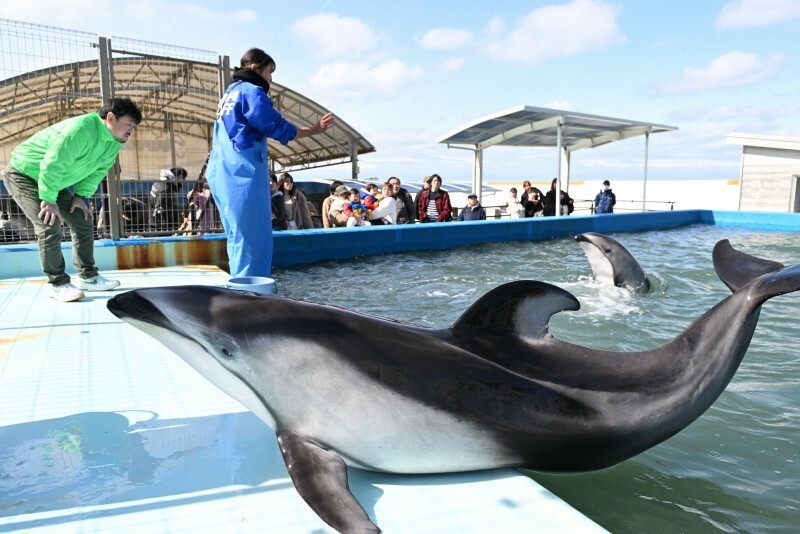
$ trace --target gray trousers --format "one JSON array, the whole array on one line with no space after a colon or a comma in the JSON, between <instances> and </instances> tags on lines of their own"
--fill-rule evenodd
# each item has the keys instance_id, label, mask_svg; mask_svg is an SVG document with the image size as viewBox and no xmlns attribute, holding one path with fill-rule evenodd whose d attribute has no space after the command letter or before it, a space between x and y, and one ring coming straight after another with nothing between
<instances>
[{"instance_id":1,"label":"gray trousers","mask_svg":"<svg viewBox=\"0 0 800 534\"><path fill-rule=\"evenodd\" d=\"M70 276L65 273L65 262L61 248L63 233L61 222L57 219L52 226L46 226L38 216L41 209L37 182L32 178L21 173L9 165L3 172L3 178L6 188L25 215L33 224L38 243L40 263L43 272L51 285L59 286L70 282ZM69 212L74 197L67 189L59 191L56 201L64 221L71 231L73 250L73 265L82 278L90 278L98 274L94 260L94 231L92 218L85 221L83 211L76 209L73 213Z\"/></svg>"}]
</instances>

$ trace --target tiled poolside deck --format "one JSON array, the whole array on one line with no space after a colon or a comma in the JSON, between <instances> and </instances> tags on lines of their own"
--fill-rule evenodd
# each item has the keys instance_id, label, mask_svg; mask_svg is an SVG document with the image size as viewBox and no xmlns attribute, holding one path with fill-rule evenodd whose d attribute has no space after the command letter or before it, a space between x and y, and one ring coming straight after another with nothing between
<instances>
[{"instance_id":1,"label":"tiled poolside deck","mask_svg":"<svg viewBox=\"0 0 800 534\"><path fill-rule=\"evenodd\" d=\"M108 299L122 290L160 285L202 284L223 285L227 274L213 267L169 267L104 273L122 281L121 289L106 293L89 293L84 301L62 304L50 300L44 278L0 279L0 532L185 532L200 533L255 532L308 533L332 532L299 497L287 474L272 431L257 418L211 384L155 340L114 317L105 307ZM350 469L350 488L384 532L595 532L603 530L524 475L510 469L438 476L396 476Z\"/></svg>"}]
</instances>

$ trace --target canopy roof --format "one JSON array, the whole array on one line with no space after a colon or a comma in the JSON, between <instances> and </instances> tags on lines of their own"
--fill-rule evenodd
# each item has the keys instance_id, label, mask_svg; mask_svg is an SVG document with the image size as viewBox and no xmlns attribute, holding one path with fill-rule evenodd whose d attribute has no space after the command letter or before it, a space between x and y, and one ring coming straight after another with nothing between
<instances>
[{"instance_id":1,"label":"canopy roof","mask_svg":"<svg viewBox=\"0 0 800 534\"><path fill-rule=\"evenodd\" d=\"M482 150L491 146L550 147L558 147L558 128L561 123L561 145L567 153L583 148L595 147L615 141L644 134L677 130L677 127L600 116L561 110L534 107L522 105L480 118L440 138L437 142L452 145L466 145Z\"/></svg>"},{"instance_id":2,"label":"canopy roof","mask_svg":"<svg viewBox=\"0 0 800 534\"><path fill-rule=\"evenodd\" d=\"M140 150L165 150L155 145L163 141L167 123L172 132L205 147L207 152L220 94L220 68L218 64L145 55L138 57L115 57L111 66L115 96L130 96L142 108L144 119L138 133ZM41 129L67 118L99 109L101 101L101 76L97 59L54 66L0 81L0 148L11 148ZM338 116L335 125L323 134L304 138L285 145L269 140L269 157L285 170L348 162L358 155L375 151L375 147ZM292 123L301 126L310 126L329 110L308 98L280 84L272 83L270 93L278 110ZM158 131L148 140L146 131L151 129Z\"/></svg>"}]
</instances>

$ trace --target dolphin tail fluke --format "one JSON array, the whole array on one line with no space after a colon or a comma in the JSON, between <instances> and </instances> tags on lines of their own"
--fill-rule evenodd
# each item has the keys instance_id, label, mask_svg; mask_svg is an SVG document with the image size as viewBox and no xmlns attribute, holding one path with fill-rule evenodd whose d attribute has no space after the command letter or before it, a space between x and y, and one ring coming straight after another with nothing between
<instances>
[{"instance_id":1,"label":"dolphin tail fluke","mask_svg":"<svg viewBox=\"0 0 800 534\"><path fill-rule=\"evenodd\" d=\"M346 465L341 458L297 434L289 431L280 431L278 435L279 446L287 468L295 487L300 495L319 517L336 530L345 533L378 533L382 531L374 524L349 490Z\"/></svg>"},{"instance_id":2,"label":"dolphin tail fluke","mask_svg":"<svg viewBox=\"0 0 800 534\"><path fill-rule=\"evenodd\" d=\"M776 273L784 268L783 264L773 261L761 259L744 253L733 248L726 238L715 245L712 255L714 267L719 277L734 293L758 277L770 273ZM799 288L795 288L787 291L777 292L768 296L764 299L780 294L793 291Z\"/></svg>"}]
</instances>

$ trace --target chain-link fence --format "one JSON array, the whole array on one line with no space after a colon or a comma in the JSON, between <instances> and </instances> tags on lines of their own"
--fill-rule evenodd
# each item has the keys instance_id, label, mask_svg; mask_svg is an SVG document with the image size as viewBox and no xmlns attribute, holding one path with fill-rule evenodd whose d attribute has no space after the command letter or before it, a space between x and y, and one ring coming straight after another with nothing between
<instances>
[{"instance_id":1,"label":"chain-link fence","mask_svg":"<svg viewBox=\"0 0 800 534\"><path fill-rule=\"evenodd\" d=\"M202 178L202 172L211 144L214 112L226 80L228 60L210 52L116 37L109 39L94 34L0 19L0 169L7 165L16 146L40 130L68 118L97 111L105 99L114 96L129 96L140 106L144 117L136 133L119 153L119 165L112 168L95 196L89 200L90 209L94 211L98 237L166 235L222 231L214 204ZM34 240L33 228L10 197L4 186L0 184L0 243ZM69 239L69 231L65 227L65 239Z\"/></svg>"},{"instance_id":2,"label":"chain-link fence","mask_svg":"<svg viewBox=\"0 0 800 534\"><path fill-rule=\"evenodd\" d=\"M68 118L98 111L103 101L111 97L129 96L142 108L143 121L119 154L118 164L113 166L89 206L96 213L97 236L115 238L137 236L180 235L222 231L213 198L204 186L203 169L209 153L217 105L231 78L230 58L212 52L118 37L109 38L88 33L0 19L0 169L5 168L15 147L40 130ZM357 178L359 155L375 151L375 147L338 116L335 125L323 134L284 144L268 139L270 169L279 173L350 162L352 178ZM273 81L269 89L276 108L291 124L310 127L329 110L300 94ZM0 184L0 243L34 240L33 228Z\"/></svg>"}]
</instances>

